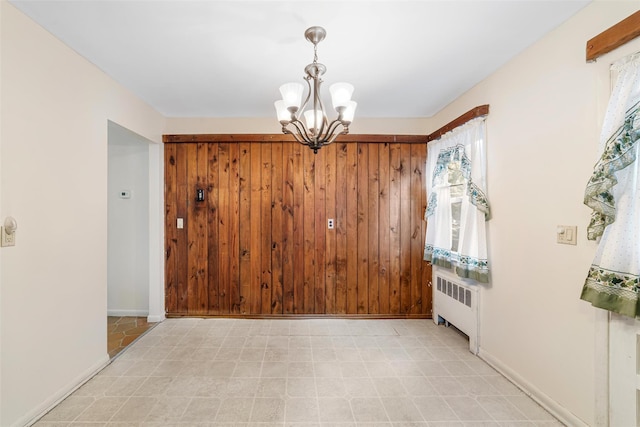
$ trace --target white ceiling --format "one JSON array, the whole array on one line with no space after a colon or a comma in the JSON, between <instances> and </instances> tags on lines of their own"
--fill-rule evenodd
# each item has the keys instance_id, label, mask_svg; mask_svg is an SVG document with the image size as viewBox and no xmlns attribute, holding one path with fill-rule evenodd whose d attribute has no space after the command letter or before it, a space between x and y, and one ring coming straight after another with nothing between
<instances>
[{"instance_id":1,"label":"white ceiling","mask_svg":"<svg viewBox=\"0 0 640 427\"><path fill-rule=\"evenodd\" d=\"M353 98L358 102L356 117L429 117L588 4L591 0L513 0L491 1L480 0L366 1L223 1L151 0L133 1L111 0L11 0L13 4L57 37L163 114L170 117L276 117L272 102L279 98L278 86L289 81L302 81L304 67L313 60L313 45L304 39L304 29L314 25L324 26L328 36L318 47L319 61L327 66L324 92L333 81L348 81L356 87Z\"/></svg>"}]
</instances>

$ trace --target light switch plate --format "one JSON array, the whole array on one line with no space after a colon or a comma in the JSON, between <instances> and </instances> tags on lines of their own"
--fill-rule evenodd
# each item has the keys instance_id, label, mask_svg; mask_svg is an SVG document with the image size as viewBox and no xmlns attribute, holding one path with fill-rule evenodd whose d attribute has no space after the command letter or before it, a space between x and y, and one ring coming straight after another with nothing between
<instances>
[{"instance_id":1,"label":"light switch plate","mask_svg":"<svg viewBox=\"0 0 640 427\"><path fill-rule=\"evenodd\" d=\"M564 244L573 245L577 245L577 226L571 226L559 225L557 228L557 243Z\"/></svg>"}]
</instances>

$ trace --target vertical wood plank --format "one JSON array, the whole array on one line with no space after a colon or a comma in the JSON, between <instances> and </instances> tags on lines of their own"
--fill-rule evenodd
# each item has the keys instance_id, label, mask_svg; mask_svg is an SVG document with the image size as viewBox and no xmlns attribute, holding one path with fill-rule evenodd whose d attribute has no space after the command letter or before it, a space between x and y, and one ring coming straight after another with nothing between
<instances>
[{"instance_id":1,"label":"vertical wood plank","mask_svg":"<svg viewBox=\"0 0 640 427\"><path fill-rule=\"evenodd\" d=\"M347 279L347 297L346 310L347 314L358 314L358 273L359 269L358 246L358 225L359 219L358 202L358 152L359 154L358 144L347 144L346 159L346 207L346 221L347 247L346 251L347 263L346 267L347 271L346 275Z\"/></svg>"},{"instance_id":2,"label":"vertical wood plank","mask_svg":"<svg viewBox=\"0 0 640 427\"><path fill-rule=\"evenodd\" d=\"M282 257L283 310L283 314L292 314L294 311L294 168L293 143L283 143L283 196Z\"/></svg>"},{"instance_id":3,"label":"vertical wood plank","mask_svg":"<svg viewBox=\"0 0 640 427\"><path fill-rule=\"evenodd\" d=\"M411 309L411 233L412 235L411 225L411 150L409 145L403 144L400 149L400 176L401 180L400 189L401 194L400 205L400 297L401 304L400 311L401 314L409 314Z\"/></svg>"},{"instance_id":4,"label":"vertical wood plank","mask_svg":"<svg viewBox=\"0 0 640 427\"><path fill-rule=\"evenodd\" d=\"M369 175L368 171L369 145L365 143L358 143L358 169L357 173L358 179L358 204L357 208L358 216L357 239L358 243L358 257L357 310L357 314L367 314L369 301L368 299L369 283L369 214Z\"/></svg>"},{"instance_id":5,"label":"vertical wood plank","mask_svg":"<svg viewBox=\"0 0 640 427\"><path fill-rule=\"evenodd\" d=\"M423 301L422 308L422 315L432 315L432 275L432 264L424 261L422 273L423 289L422 297Z\"/></svg>"},{"instance_id":6,"label":"vertical wood plank","mask_svg":"<svg viewBox=\"0 0 640 427\"><path fill-rule=\"evenodd\" d=\"M208 247L208 314L220 314L219 295L219 246L218 242L219 238L219 220L218 216L219 202L219 178L218 143L209 143L208 152L208 194L207 203L208 207L207 226L208 235L207 239Z\"/></svg>"},{"instance_id":7,"label":"vertical wood plank","mask_svg":"<svg viewBox=\"0 0 640 427\"><path fill-rule=\"evenodd\" d=\"M251 293L250 298L251 314L262 314L262 294L261 290L262 278L262 176L262 148L260 142L251 142L251 213L250 217L251 241L250 247L251 263L251 274L250 281Z\"/></svg>"},{"instance_id":8,"label":"vertical wood plank","mask_svg":"<svg viewBox=\"0 0 640 427\"><path fill-rule=\"evenodd\" d=\"M411 289L412 299L411 314L420 314L422 311L422 265L423 263L421 254L423 247L422 222L424 211L422 210L423 190L424 160L421 152L422 146L412 144L411 149L411 222Z\"/></svg>"},{"instance_id":9,"label":"vertical wood plank","mask_svg":"<svg viewBox=\"0 0 640 427\"><path fill-rule=\"evenodd\" d=\"M231 313L237 314L240 310L240 287L239 264L240 249L239 248L239 189L240 185L239 174L239 144L231 144L229 147L230 169L230 177L229 185L230 189L229 232L230 274L230 307Z\"/></svg>"},{"instance_id":10,"label":"vertical wood plank","mask_svg":"<svg viewBox=\"0 0 640 427\"><path fill-rule=\"evenodd\" d=\"M332 144L325 148L325 212L326 248L325 257L325 312L331 314L336 314L336 255L337 233L338 225L336 224L337 218L336 193L336 171L337 153L336 144ZM329 219L334 219L334 229L328 229L326 224Z\"/></svg>"},{"instance_id":11,"label":"vertical wood plank","mask_svg":"<svg viewBox=\"0 0 640 427\"><path fill-rule=\"evenodd\" d=\"M390 237L390 201L389 197L390 185L390 147L388 143L379 144L379 228L379 279L378 283L379 293L379 307L380 313L390 314L389 291Z\"/></svg>"},{"instance_id":12,"label":"vertical wood plank","mask_svg":"<svg viewBox=\"0 0 640 427\"><path fill-rule=\"evenodd\" d=\"M316 276L315 223L315 161L316 157L312 150L303 147L304 177L304 195L303 193L304 201L303 209L304 215L304 247L303 251L304 255L303 304L303 313L314 313L315 285Z\"/></svg>"},{"instance_id":13,"label":"vertical wood plank","mask_svg":"<svg viewBox=\"0 0 640 427\"><path fill-rule=\"evenodd\" d=\"M326 170L325 168L327 151L324 149L315 154L315 185L314 189L315 203L314 209L315 215L315 250L316 254L315 259L315 277L314 300L314 313L320 314L325 313L325 290L326 285L325 268L327 223L325 206L326 194Z\"/></svg>"},{"instance_id":14,"label":"vertical wood plank","mask_svg":"<svg viewBox=\"0 0 640 427\"><path fill-rule=\"evenodd\" d=\"M423 261L424 249L427 223L424 219L424 214L427 205L426 186L426 173L427 145L425 144L421 146L420 154L421 163L423 166L423 178L421 183L422 189L421 188L422 199L420 211L422 215L421 228L420 260L422 267L422 315L432 315L432 268L430 263Z\"/></svg>"},{"instance_id":15,"label":"vertical wood plank","mask_svg":"<svg viewBox=\"0 0 640 427\"><path fill-rule=\"evenodd\" d=\"M401 310L400 291L400 279L401 233L400 213L401 207L401 168L400 155L401 147L399 143L395 143L390 145L390 171L389 198L390 202L389 211L389 248L390 253L389 268L389 314L399 314Z\"/></svg>"},{"instance_id":16,"label":"vertical wood plank","mask_svg":"<svg viewBox=\"0 0 640 427\"><path fill-rule=\"evenodd\" d=\"M230 200L231 196L230 179L230 143L220 143L218 147L219 169L219 201L218 218L219 258L218 262L219 270L219 305L221 314L230 314L230 294L229 296L231 278L230 269L230 214Z\"/></svg>"},{"instance_id":17,"label":"vertical wood plank","mask_svg":"<svg viewBox=\"0 0 640 427\"><path fill-rule=\"evenodd\" d=\"M273 142L270 144L272 148L271 183L272 194L271 205L272 212L271 239L272 281L271 314L283 314L283 282L282 259L283 219L283 149L282 142Z\"/></svg>"},{"instance_id":18,"label":"vertical wood plank","mask_svg":"<svg viewBox=\"0 0 640 427\"><path fill-rule=\"evenodd\" d=\"M177 167L176 154L177 156L176 144L165 144L164 148L165 172L165 311L168 313L177 313L177 249L177 231L176 227L177 219Z\"/></svg>"},{"instance_id":19,"label":"vertical wood plank","mask_svg":"<svg viewBox=\"0 0 640 427\"><path fill-rule=\"evenodd\" d=\"M251 314L251 256L252 258L251 244L252 239L251 228L251 144L247 142L239 143L239 249L239 285L240 289L239 300L239 314Z\"/></svg>"},{"instance_id":20,"label":"vertical wood plank","mask_svg":"<svg viewBox=\"0 0 640 427\"><path fill-rule=\"evenodd\" d=\"M262 278L262 233L261 229L262 223L262 176L261 143L255 142L251 142L251 198L250 229L251 234L250 253L251 275L250 279L251 295L251 314L262 314L262 294L261 290Z\"/></svg>"},{"instance_id":21,"label":"vertical wood plank","mask_svg":"<svg viewBox=\"0 0 640 427\"><path fill-rule=\"evenodd\" d=\"M347 143L337 143L336 153L335 180L335 216L336 222L335 227L335 254L335 314L347 314L347 247L348 243L347 236Z\"/></svg>"},{"instance_id":22,"label":"vertical wood plank","mask_svg":"<svg viewBox=\"0 0 640 427\"><path fill-rule=\"evenodd\" d=\"M188 144L187 149L187 214L188 220L186 223L188 243L187 252L187 267L188 271L187 284L187 313L194 314L198 313L197 289L198 285L198 229L199 223L197 203L195 200L195 192L197 184L198 160L198 144Z\"/></svg>"},{"instance_id":23,"label":"vertical wood plank","mask_svg":"<svg viewBox=\"0 0 640 427\"><path fill-rule=\"evenodd\" d=\"M369 242L368 265L369 269L368 304L368 314L379 314L379 266L379 181L379 149L378 144L369 144L368 172L369 180L368 212L369 216L368 221L368 238Z\"/></svg>"},{"instance_id":24,"label":"vertical wood plank","mask_svg":"<svg viewBox=\"0 0 640 427\"><path fill-rule=\"evenodd\" d=\"M304 184L304 165L303 148L301 144L296 143L292 145L293 165L293 246L294 250L293 255L294 272L293 297L294 301L293 310L294 313L304 313L305 301L305 247L304 206L306 190Z\"/></svg>"},{"instance_id":25,"label":"vertical wood plank","mask_svg":"<svg viewBox=\"0 0 640 427\"><path fill-rule=\"evenodd\" d=\"M271 288L272 284L271 263L272 221L272 211L271 207L272 197L271 181L272 169L272 151L271 144L263 144L261 146L262 178L261 203L262 207L261 224L261 234L260 236L262 243L261 247L262 259L261 295L262 293L261 310L262 314L271 314L272 291Z\"/></svg>"},{"instance_id":26,"label":"vertical wood plank","mask_svg":"<svg viewBox=\"0 0 640 427\"><path fill-rule=\"evenodd\" d=\"M206 314L208 310L207 267L207 200L207 173L208 147L206 143L197 143L196 148L196 154L195 163L189 168L195 170L195 182L193 186L189 186L192 192L192 201L191 218L189 222L190 245L189 250L190 254L189 261L190 279L189 300L189 312L195 314ZM205 196L205 201L196 201L196 189L204 190Z\"/></svg>"},{"instance_id":27,"label":"vertical wood plank","mask_svg":"<svg viewBox=\"0 0 640 427\"><path fill-rule=\"evenodd\" d=\"M190 219L188 210L190 202L188 197L189 179L189 147L178 147L178 179L180 183L178 187L178 218L183 218L184 228L179 230L178 237L178 264L177 311L184 314L188 313L188 291L189 273L188 266L189 244L188 227Z\"/></svg>"}]
</instances>

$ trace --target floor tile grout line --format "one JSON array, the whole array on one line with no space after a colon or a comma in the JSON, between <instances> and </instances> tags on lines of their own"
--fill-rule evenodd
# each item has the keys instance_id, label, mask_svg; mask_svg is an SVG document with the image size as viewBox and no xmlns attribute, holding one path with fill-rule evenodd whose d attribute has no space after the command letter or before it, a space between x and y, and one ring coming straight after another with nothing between
<instances>
[{"instance_id":1,"label":"floor tile grout line","mask_svg":"<svg viewBox=\"0 0 640 427\"><path fill-rule=\"evenodd\" d=\"M317 384L315 368L315 354L313 349L312 347L311 354L311 366L313 373L313 380L315 395L315 399L318 410L317 413L317 422L321 424L320 409L320 404L317 387Z\"/></svg>"}]
</instances>

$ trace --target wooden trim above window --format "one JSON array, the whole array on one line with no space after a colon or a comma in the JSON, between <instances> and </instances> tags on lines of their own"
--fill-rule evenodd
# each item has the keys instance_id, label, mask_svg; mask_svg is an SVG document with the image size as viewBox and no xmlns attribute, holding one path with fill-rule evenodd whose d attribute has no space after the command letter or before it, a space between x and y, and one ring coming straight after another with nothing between
<instances>
[{"instance_id":1,"label":"wooden trim above window","mask_svg":"<svg viewBox=\"0 0 640 427\"><path fill-rule=\"evenodd\" d=\"M594 61L599 57L621 46L635 38L640 36L640 11L638 11L589 40L586 45L586 62Z\"/></svg>"},{"instance_id":2,"label":"wooden trim above window","mask_svg":"<svg viewBox=\"0 0 640 427\"><path fill-rule=\"evenodd\" d=\"M468 122L475 118L488 115L489 111L489 104L478 106L470 110L432 133L427 136L427 142L438 139L439 138L446 133Z\"/></svg>"}]
</instances>

